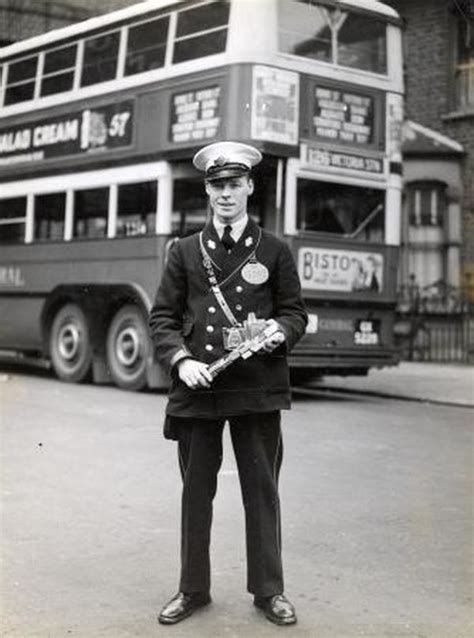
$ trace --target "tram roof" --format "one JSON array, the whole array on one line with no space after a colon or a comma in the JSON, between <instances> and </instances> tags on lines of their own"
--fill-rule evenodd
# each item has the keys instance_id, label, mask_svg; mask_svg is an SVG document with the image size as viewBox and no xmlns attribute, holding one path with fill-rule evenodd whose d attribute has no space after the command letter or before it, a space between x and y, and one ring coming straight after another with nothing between
<instances>
[{"instance_id":1,"label":"tram roof","mask_svg":"<svg viewBox=\"0 0 474 638\"><path fill-rule=\"evenodd\" d=\"M19 41L10 45L0 48L0 59L12 56L28 50L37 48L62 40L106 27L131 18L138 17L151 11L158 10L182 4L182 0L144 0L128 7L72 24L34 37ZM334 5L343 8L357 8L394 19L400 18L396 11L379 0L322 0L322 4ZM244 2L252 0L235 0L234 1Z\"/></svg>"}]
</instances>

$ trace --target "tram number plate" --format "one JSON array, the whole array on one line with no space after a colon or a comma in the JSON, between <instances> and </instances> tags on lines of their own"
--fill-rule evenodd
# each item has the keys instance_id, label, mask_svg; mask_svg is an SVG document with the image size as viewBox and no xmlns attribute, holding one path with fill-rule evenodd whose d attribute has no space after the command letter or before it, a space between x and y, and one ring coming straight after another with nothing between
<instances>
[{"instance_id":1,"label":"tram number plate","mask_svg":"<svg viewBox=\"0 0 474 638\"><path fill-rule=\"evenodd\" d=\"M360 319L355 321L354 343L361 346L372 345L379 345L380 324L380 320L369 319Z\"/></svg>"}]
</instances>

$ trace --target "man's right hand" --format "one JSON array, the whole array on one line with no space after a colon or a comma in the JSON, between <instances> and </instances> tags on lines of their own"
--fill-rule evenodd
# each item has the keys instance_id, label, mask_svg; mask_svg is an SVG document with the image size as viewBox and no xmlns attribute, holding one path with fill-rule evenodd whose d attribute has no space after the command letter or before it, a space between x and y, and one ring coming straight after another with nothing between
<instances>
[{"instance_id":1,"label":"man's right hand","mask_svg":"<svg viewBox=\"0 0 474 638\"><path fill-rule=\"evenodd\" d=\"M208 365L193 359L187 358L177 362L178 370L178 376L189 388L194 389L201 387L209 388L213 380L207 366Z\"/></svg>"}]
</instances>

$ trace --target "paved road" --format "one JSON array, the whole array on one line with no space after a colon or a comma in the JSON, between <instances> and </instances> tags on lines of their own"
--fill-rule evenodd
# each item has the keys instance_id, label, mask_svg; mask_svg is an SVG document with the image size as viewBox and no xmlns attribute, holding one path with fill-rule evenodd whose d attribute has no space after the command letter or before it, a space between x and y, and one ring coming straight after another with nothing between
<instances>
[{"instance_id":1,"label":"paved road","mask_svg":"<svg viewBox=\"0 0 474 638\"><path fill-rule=\"evenodd\" d=\"M225 455L216 502L213 547L213 605L173 628L156 624L156 611L175 590L177 581L179 510L179 486L174 444L162 440L160 431L164 397L156 394L130 394L111 388L65 385L46 376L13 373L0 375L0 395L2 518L2 636L16 638L236 637L355 638L463 638L472 635L472 556L473 552L472 469L472 410L369 397L296 397L294 410L285 417L285 459L281 478L284 556L287 592L297 607L300 622L293 628L275 628L254 609L246 592L242 510L235 466L226 432Z\"/></svg>"}]
</instances>

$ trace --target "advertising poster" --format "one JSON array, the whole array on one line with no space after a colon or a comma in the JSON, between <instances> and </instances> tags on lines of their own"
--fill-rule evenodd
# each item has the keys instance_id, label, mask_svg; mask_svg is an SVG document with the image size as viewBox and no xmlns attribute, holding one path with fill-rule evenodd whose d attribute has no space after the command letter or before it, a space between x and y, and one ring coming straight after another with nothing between
<instances>
[{"instance_id":1,"label":"advertising poster","mask_svg":"<svg viewBox=\"0 0 474 638\"><path fill-rule=\"evenodd\" d=\"M47 118L5 129L0 129L0 166L10 165L95 152L101 152L129 146L132 142L134 102L129 100L74 112L52 118Z\"/></svg>"},{"instance_id":2,"label":"advertising poster","mask_svg":"<svg viewBox=\"0 0 474 638\"><path fill-rule=\"evenodd\" d=\"M264 140L289 145L298 145L299 79L297 73L260 65L256 65L253 70L252 112L251 131L252 139Z\"/></svg>"},{"instance_id":3,"label":"advertising poster","mask_svg":"<svg viewBox=\"0 0 474 638\"><path fill-rule=\"evenodd\" d=\"M383 256L379 253L324 248L306 247L300 247L298 253L298 271L303 288L311 290L318 290L340 292L368 291L378 293L383 292L383 275L384 263Z\"/></svg>"}]
</instances>

